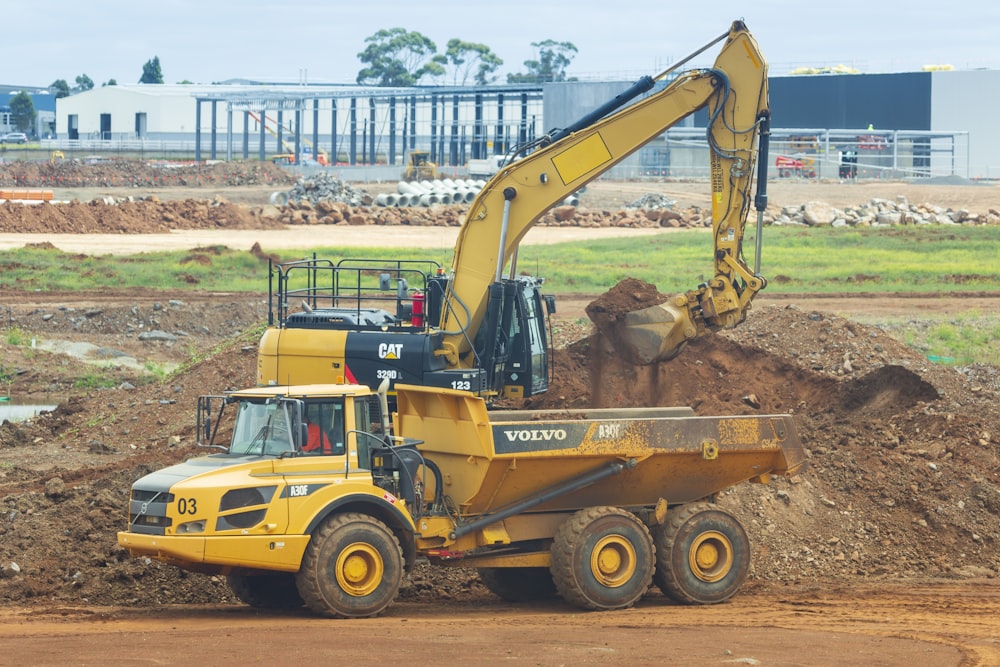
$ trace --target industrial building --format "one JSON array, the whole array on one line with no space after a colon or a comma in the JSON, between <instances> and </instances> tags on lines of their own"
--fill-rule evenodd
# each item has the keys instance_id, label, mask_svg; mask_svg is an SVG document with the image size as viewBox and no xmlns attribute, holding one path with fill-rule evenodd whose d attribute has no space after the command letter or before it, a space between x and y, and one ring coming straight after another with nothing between
<instances>
[{"instance_id":1,"label":"industrial building","mask_svg":"<svg viewBox=\"0 0 1000 667\"><path fill-rule=\"evenodd\" d=\"M56 147L94 151L138 146L148 153L175 151L193 153L196 159L283 159L300 163L328 162L342 168L383 165L396 172L410 149L429 150L433 162L458 173L468 159L503 153L515 145L542 135L549 129L566 126L625 89L631 82L569 82L530 86L495 86L479 88L422 87L398 89L351 86L276 86L241 82L218 85L122 85L97 88L56 101ZM1000 90L1000 71L979 70L870 74L836 74L771 77L772 154L788 157L789 175L837 177L847 155L853 155L863 175L900 177L957 176L972 178L1000 177L1000 131L981 110L991 106L968 102ZM611 172L622 177L702 175L707 169L701 140L706 119L702 111L668 132Z\"/></svg>"}]
</instances>

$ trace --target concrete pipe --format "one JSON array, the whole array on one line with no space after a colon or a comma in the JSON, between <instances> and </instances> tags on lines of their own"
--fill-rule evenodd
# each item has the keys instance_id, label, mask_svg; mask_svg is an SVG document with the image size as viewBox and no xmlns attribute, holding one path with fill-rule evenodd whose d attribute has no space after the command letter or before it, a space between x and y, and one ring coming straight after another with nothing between
<instances>
[{"instance_id":1,"label":"concrete pipe","mask_svg":"<svg viewBox=\"0 0 1000 667\"><path fill-rule=\"evenodd\" d=\"M269 202L274 205L281 206L287 205L288 201L288 194L285 192L273 192L269 197Z\"/></svg>"},{"instance_id":2,"label":"concrete pipe","mask_svg":"<svg viewBox=\"0 0 1000 667\"><path fill-rule=\"evenodd\" d=\"M411 197L416 196L418 197L426 191L416 183L403 181L397 182L397 193L404 194L411 196Z\"/></svg>"},{"instance_id":3,"label":"concrete pipe","mask_svg":"<svg viewBox=\"0 0 1000 667\"><path fill-rule=\"evenodd\" d=\"M396 207L407 207L411 205L411 196L406 194L398 194L397 197Z\"/></svg>"},{"instance_id":4,"label":"concrete pipe","mask_svg":"<svg viewBox=\"0 0 1000 667\"><path fill-rule=\"evenodd\" d=\"M453 198L452 193L447 191L442 192L438 193L440 203L445 205L449 205L453 202Z\"/></svg>"}]
</instances>

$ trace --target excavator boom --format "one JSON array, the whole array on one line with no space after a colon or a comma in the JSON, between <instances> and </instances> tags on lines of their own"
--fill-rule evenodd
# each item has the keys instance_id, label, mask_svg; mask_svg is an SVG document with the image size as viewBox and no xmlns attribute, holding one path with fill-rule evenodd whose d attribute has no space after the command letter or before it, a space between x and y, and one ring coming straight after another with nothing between
<instances>
[{"instance_id":1,"label":"excavator boom","mask_svg":"<svg viewBox=\"0 0 1000 667\"><path fill-rule=\"evenodd\" d=\"M750 33L739 20L720 39L726 40L712 68L691 70L677 76L657 92L612 113L603 110L624 104L665 77L671 70L651 79L647 77L623 95L568 129L551 133L534 151L500 169L472 203L456 244L446 307L440 313L444 355L451 366L473 365L473 334L478 331L486 314L490 285L499 282L506 266L514 259L521 240L546 211L694 112L707 107L714 246L714 277L699 288L677 296L656 308L629 314L616 335L638 362L649 363L675 356L687 341L706 331L731 327L742 321L754 295L767 284L742 259L742 241L750 203L752 172L757 156L756 139L768 112L767 65Z\"/></svg>"}]
</instances>

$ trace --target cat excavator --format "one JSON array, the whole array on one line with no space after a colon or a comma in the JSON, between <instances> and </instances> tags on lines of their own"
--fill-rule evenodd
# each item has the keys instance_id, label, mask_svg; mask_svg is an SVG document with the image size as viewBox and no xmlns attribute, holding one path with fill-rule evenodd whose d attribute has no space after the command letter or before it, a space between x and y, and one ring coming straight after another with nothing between
<instances>
[{"instance_id":1,"label":"cat excavator","mask_svg":"<svg viewBox=\"0 0 1000 667\"><path fill-rule=\"evenodd\" d=\"M712 220L712 278L656 306L625 314L608 334L636 363L649 364L673 358L694 338L713 331L731 328L743 321L755 295L767 285L760 272L762 214L765 208L769 117L766 61L743 21L735 21L725 33L656 77L647 76L569 127L554 130L517 150L472 201L458 237L450 269L420 260L303 260L272 266L269 326L259 343L258 385L287 385L348 382L375 387L387 379L391 389L397 383L465 390L486 397L524 398L544 392L548 386L549 347L545 317L554 310L554 300L541 294L542 279L517 273L517 250L526 233L554 206L696 111L707 108ZM743 238L752 198L757 211L756 258L752 269L743 256ZM678 71L682 65L722 41L713 67ZM750 193L754 166L758 169L756 195Z\"/></svg>"}]
</instances>

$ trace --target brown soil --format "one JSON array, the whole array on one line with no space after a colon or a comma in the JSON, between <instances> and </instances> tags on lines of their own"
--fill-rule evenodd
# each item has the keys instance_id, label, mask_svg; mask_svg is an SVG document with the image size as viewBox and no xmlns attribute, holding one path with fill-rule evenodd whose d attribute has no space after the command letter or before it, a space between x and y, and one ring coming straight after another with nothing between
<instances>
[{"instance_id":1,"label":"brown soil","mask_svg":"<svg viewBox=\"0 0 1000 667\"><path fill-rule=\"evenodd\" d=\"M941 367L852 316L856 309L884 314L914 313L913 301L882 297L838 298L836 308L824 308L824 300L761 299L740 328L695 341L670 363L634 367L603 345L577 318L598 295L563 300L556 323L558 346L553 387L531 407L690 405L699 415L793 412L810 456L809 470L793 479L730 489L717 500L741 519L755 547L752 574L744 592L724 606L697 608L676 606L653 591L630 611L582 614L558 604L514 605L498 602L466 570L440 571L421 565L407 583L400 601L382 620L337 622L337 629L353 636L380 628L386 642L330 642L327 622L298 613L266 614L235 605L223 580L129 557L117 544L131 482L149 471L194 455L194 397L254 383L257 328L266 316L265 297L183 293L47 294L5 290L5 321L43 341L94 344L96 351L71 355L0 343L0 367L13 370L13 394L60 402L59 408L24 424L0 424L0 626L5 657L15 663L56 664L139 660L120 640L123 633L142 638L142 659L178 662L195 641L202 661L225 664L262 656L278 623L290 657L363 663L389 659L485 663L514 658L541 664L855 664L1000 665L1000 370L993 366ZM185 368L161 382L117 361L124 353L143 363L183 363ZM950 313L959 299L921 299L921 308ZM73 386L98 373L115 379L107 390ZM175 334L174 341L140 341L139 334L155 330ZM970 302L998 305L995 295L969 295ZM606 313L618 306L601 296ZM96 372L92 361L115 367ZM818 189L805 199L824 199Z\"/></svg>"}]
</instances>

